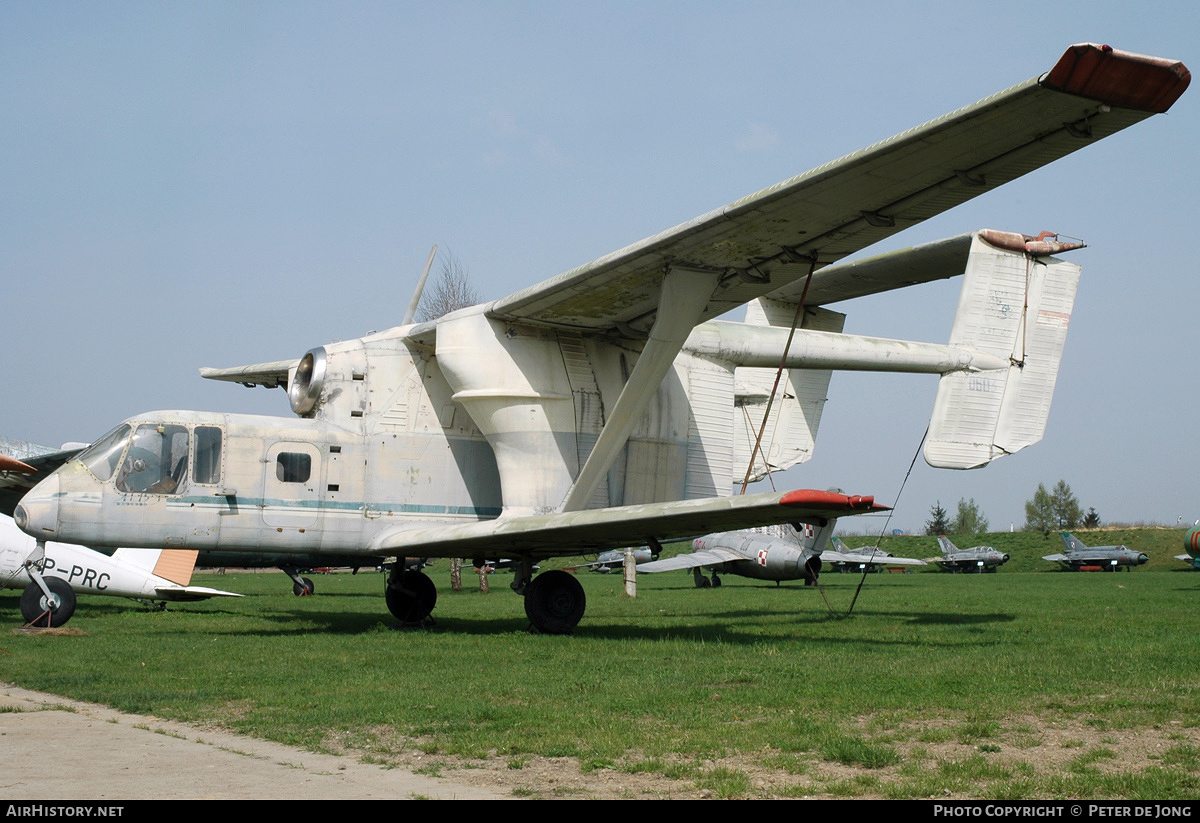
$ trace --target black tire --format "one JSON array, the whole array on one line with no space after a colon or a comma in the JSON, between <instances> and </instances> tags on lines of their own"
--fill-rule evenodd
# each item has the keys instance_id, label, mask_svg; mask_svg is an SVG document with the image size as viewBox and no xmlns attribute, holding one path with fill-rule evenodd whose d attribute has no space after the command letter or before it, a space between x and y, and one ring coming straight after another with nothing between
<instances>
[{"instance_id":1,"label":"black tire","mask_svg":"<svg viewBox=\"0 0 1200 823\"><path fill-rule=\"evenodd\" d=\"M315 594L315 586L312 580L306 577L301 578L302 584L294 581L293 588L294 595L299 597L304 596L310 596Z\"/></svg>"},{"instance_id":2,"label":"black tire","mask_svg":"<svg viewBox=\"0 0 1200 823\"><path fill-rule=\"evenodd\" d=\"M27 624L41 628L56 628L66 624L73 614L76 606L76 595L68 583L60 578L54 577L43 577L52 595L52 599L48 602L40 587L35 582L27 586L20 599L21 613Z\"/></svg>"},{"instance_id":3,"label":"black tire","mask_svg":"<svg viewBox=\"0 0 1200 823\"><path fill-rule=\"evenodd\" d=\"M436 604L437 596L436 586L426 575L419 571L409 570L401 573L398 577L393 575L386 588L385 595L387 606L392 615L404 623L411 624L419 623L429 617Z\"/></svg>"},{"instance_id":4,"label":"black tire","mask_svg":"<svg viewBox=\"0 0 1200 823\"><path fill-rule=\"evenodd\" d=\"M530 583L525 591L525 611L530 622L540 631L547 634L570 634L582 618L586 607L586 597L581 585L573 575L558 569L537 575Z\"/></svg>"},{"instance_id":5,"label":"black tire","mask_svg":"<svg viewBox=\"0 0 1200 823\"><path fill-rule=\"evenodd\" d=\"M713 585L709 579L701 576L695 578L695 584L697 588L709 588Z\"/></svg>"},{"instance_id":6,"label":"black tire","mask_svg":"<svg viewBox=\"0 0 1200 823\"><path fill-rule=\"evenodd\" d=\"M715 572L711 576L711 584L713 588L721 587L722 581Z\"/></svg>"}]
</instances>

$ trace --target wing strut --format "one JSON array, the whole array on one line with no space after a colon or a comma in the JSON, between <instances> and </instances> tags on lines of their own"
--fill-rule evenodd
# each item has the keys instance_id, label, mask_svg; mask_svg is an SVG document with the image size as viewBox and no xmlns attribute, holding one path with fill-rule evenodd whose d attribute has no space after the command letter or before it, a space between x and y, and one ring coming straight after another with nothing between
<instances>
[{"instance_id":1,"label":"wing strut","mask_svg":"<svg viewBox=\"0 0 1200 823\"><path fill-rule=\"evenodd\" d=\"M740 493L744 495L750 481L753 470L755 457L760 453L762 440L768 421L771 409L788 357L796 330L801 321L805 302L816 266L816 260L815 255L810 261L808 274L805 280L802 293L795 312L771 392L768 398L760 427L753 446ZM768 477L770 477L770 468L765 453L763 457Z\"/></svg>"},{"instance_id":2,"label":"wing strut","mask_svg":"<svg viewBox=\"0 0 1200 823\"><path fill-rule=\"evenodd\" d=\"M655 321L643 350L588 458L561 507L563 511L576 511L584 508L611 467L704 311L719 281L720 273L672 266L664 275Z\"/></svg>"}]
</instances>

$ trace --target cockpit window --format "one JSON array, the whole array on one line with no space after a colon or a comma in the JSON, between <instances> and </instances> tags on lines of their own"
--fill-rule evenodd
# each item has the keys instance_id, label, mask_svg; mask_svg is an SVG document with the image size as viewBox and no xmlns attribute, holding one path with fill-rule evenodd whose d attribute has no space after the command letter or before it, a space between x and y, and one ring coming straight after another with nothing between
<instances>
[{"instance_id":1,"label":"cockpit window","mask_svg":"<svg viewBox=\"0 0 1200 823\"><path fill-rule=\"evenodd\" d=\"M207 426L197 426L195 430L195 441L193 475L193 481L199 484L214 484L220 482L222 432L220 428Z\"/></svg>"},{"instance_id":2,"label":"cockpit window","mask_svg":"<svg viewBox=\"0 0 1200 823\"><path fill-rule=\"evenodd\" d=\"M131 432L130 425L122 424L107 434L84 451L77 458L101 481L107 481L116 469Z\"/></svg>"},{"instance_id":3,"label":"cockpit window","mask_svg":"<svg viewBox=\"0 0 1200 823\"><path fill-rule=\"evenodd\" d=\"M188 429L182 425L144 424L138 426L127 454L117 474L116 485L118 490L131 493L180 494L186 485L188 454Z\"/></svg>"}]
</instances>

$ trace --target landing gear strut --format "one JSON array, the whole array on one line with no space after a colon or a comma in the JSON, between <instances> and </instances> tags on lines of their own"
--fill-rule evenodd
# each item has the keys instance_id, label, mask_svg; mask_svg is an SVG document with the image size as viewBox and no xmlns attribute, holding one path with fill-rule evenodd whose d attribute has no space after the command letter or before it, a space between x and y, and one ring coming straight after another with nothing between
<instances>
[{"instance_id":1,"label":"landing gear strut","mask_svg":"<svg viewBox=\"0 0 1200 823\"><path fill-rule=\"evenodd\" d=\"M525 611L530 622L540 631L547 634L570 634L584 615L586 599L582 586L572 574L558 570L545 572L532 579L525 590Z\"/></svg>"},{"instance_id":2,"label":"landing gear strut","mask_svg":"<svg viewBox=\"0 0 1200 823\"><path fill-rule=\"evenodd\" d=\"M385 592L387 606L392 615L405 624L420 624L428 619L436 603L437 593L434 583L423 573L415 570L402 570L398 564L390 573Z\"/></svg>"}]
</instances>

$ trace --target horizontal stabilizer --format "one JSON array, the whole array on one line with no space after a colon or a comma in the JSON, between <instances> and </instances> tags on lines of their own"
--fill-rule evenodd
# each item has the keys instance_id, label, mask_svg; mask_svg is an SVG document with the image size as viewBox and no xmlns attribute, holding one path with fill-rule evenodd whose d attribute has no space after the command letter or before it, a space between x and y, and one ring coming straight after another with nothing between
<instances>
[{"instance_id":1,"label":"horizontal stabilizer","mask_svg":"<svg viewBox=\"0 0 1200 823\"><path fill-rule=\"evenodd\" d=\"M268 388L287 387L289 371L297 366L298 360L288 360L225 368L202 367L199 372L203 378L238 383L244 386L262 386Z\"/></svg>"},{"instance_id":2,"label":"horizontal stabilizer","mask_svg":"<svg viewBox=\"0 0 1200 823\"><path fill-rule=\"evenodd\" d=\"M976 350L1009 363L1007 368L982 371L958 371L942 375L924 451L926 461L937 468L973 469L1037 442L1043 437L1081 270L1077 265L1021 249L993 245L982 238L990 233L978 232L972 244L950 344Z\"/></svg>"},{"instance_id":3,"label":"horizontal stabilizer","mask_svg":"<svg viewBox=\"0 0 1200 823\"><path fill-rule=\"evenodd\" d=\"M174 602L187 602L198 601L214 597L241 597L245 595L206 587L194 586L188 586L179 588L164 587L156 589L154 600Z\"/></svg>"}]
</instances>

